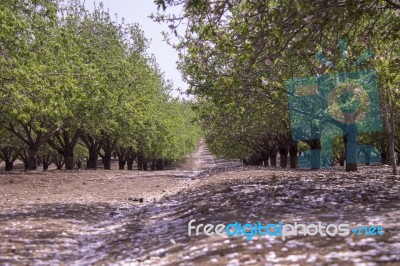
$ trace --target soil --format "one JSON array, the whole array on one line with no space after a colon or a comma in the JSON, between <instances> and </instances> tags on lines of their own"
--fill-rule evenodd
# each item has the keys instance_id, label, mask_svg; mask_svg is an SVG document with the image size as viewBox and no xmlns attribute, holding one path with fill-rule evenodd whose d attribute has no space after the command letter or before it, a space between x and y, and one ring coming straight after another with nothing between
<instances>
[{"instance_id":1,"label":"soil","mask_svg":"<svg viewBox=\"0 0 400 266\"><path fill-rule=\"evenodd\" d=\"M197 175L200 171L213 167L213 163L209 161L211 155L203 151L204 147L200 145L183 163L172 165L172 170L160 171L101 170L71 170L73 171L51 169L47 171L27 171L19 170L7 173L3 172L0 176L0 203L3 209L16 209L21 206L33 204L37 205L46 204L91 204L98 203L131 204L132 199L144 199L144 204L158 200L165 195L172 195L183 189L196 184L200 180L191 180L191 176ZM118 161L113 159L112 169L118 169Z\"/></svg>"},{"instance_id":2,"label":"soil","mask_svg":"<svg viewBox=\"0 0 400 266\"><path fill-rule=\"evenodd\" d=\"M283 169L258 166L243 166L239 162L215 158L208 151L203 142L184 163L173 165L170 170L142 172L125 170L17 171L0 174L0 264L10 265L19 264L73 264L78 265L101 264L186 265L190 264L237 265L324 265L329 264L400 265L400 178L390 175L390 168L386 166L360 167L358 172L348 174L341 169L330 169L316 171ZM285 241L275 237L256 237L249 242L242 237L198 236L189 237L187 233L187 223L194 218L198 223L225 224L235 221L255 223L259 221L281 221L289 223L295 221L333 223L347 223L353 226L381 224L385 230L384 236L319 237L293 236ZM117 162L113 161L112 168L117 169Z\"/></svg>"}]
</instances>

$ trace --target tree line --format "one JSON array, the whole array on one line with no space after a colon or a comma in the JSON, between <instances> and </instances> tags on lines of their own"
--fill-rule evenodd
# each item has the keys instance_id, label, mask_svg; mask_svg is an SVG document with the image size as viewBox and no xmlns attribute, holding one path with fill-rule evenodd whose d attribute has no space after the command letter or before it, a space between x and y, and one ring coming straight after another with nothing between
<instances>
[{"instance_id":1,"label":"tree line","mask_svg":"<svg viewBox=\"0 0 400 266\"><path fill-rule=\"evenodd\" d=\"M330 163L345 166L347 171L357 171L357 164L348 159L347 141L373 145L379 149L382 163L391 163L396 174L396 152L400 151L400 132L397 128L399 122L400 50L400 6L398 1L380 0L306 1L276 0L155 0L160 10L152 16L155 21L167 23L178 41L172 44L181 55L180 68L190 86L189 92L197 97L196 106L208 145L215 154L231 158L240 158L247 164L277 165L277 154L281 155L280 166L296 168L298 155L301 151L321 149L321 136L317 134L300 141L293 138L287 87L287 81L300 77L320 76L331 73L349 73L361 69L372 69L376 70L379 93L379 106L382 117L383 130L361 134L350 134L343 129L343 136L334 139L332 149L333 159ZM311 158L314 169L322 166L323 153ZM185 11L179 16L168 13L169 8L179 6ZM348 40L348 49L344 52L339 44L344 40ZM367 159L371 156L371 150L361 150ZM316 126L320 121L312 119L310 127ZM323 108L319 111L324 116L329 110Z\"/></svg>"},{"instance_id":2,"label":"tree line","mask_svg":"<svg viewBox=\"0 0 400 266\"><path fill-rule=\"evenodd\" d=\"M86 163L88 169L97 169L97 159L101 158L105 169L110 169L112 155L118 156L119 169L132 169L135 160L139 170L160 170L173 161L183 159L194 147L200 135L199 127L196 123L196 116L191 107L192 103L170 96L174 85L165 78L154 57L147 52L149 42L138 24L130 24L112 18L102 5L95 6L93 11L89 11L78 1L61 2L54 0L3 0L0 6L0 157L5 163L7 172L12 170L14 162L19 158L28 170L35 170L40 162L45 170L53 162L59 170L63 167L69 170Z\"/></svg>"}]
</instances>

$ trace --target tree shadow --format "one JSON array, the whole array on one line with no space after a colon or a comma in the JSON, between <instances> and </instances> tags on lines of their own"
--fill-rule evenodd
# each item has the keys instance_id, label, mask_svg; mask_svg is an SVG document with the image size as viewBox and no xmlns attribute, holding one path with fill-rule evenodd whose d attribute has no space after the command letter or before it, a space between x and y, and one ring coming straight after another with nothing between
<instances>
[{"instance_id":1,"label":"tree shadow","mask_svg":"<svg viewBox=\"0 0 400 266\"><path fill-rule=\"evenodd\" d=\"M317 178L300 178L293 176L241 181L233 181L213 186L206 186L193 190L180 192L171 198L165 198L157 202L141 207L133 206L124 208L105 203L87 204L38 204L26 206L18 210L8 210L0 214L1 236L2 245L0 263L5 264L56 263L103 264L130 262L167 263L202 264L214 260L223 263L227 263L232 260L243 261L254 260L258 263L288 263L313 264L342 263L355 260L361 263L372 261L379 263L400 261L399 247L400 239L399 231L400 211L398 207L400 185L398 181L390 182L376 178L342 178L335 177ZM220 223L227 224L237 221L241 223L262 223L295 222L332 224L346 223L352 226L364 224L379 224L385 228L384 236L371 237L351 235L347 237L291 236L285 241L278 237L256 236L249 242L243 237L212 236L207 238L203 233L197 236L188 236L188 223L193 219L197 220L192 225L209 223L215 225Z\"/></svg>"}]
</instances>

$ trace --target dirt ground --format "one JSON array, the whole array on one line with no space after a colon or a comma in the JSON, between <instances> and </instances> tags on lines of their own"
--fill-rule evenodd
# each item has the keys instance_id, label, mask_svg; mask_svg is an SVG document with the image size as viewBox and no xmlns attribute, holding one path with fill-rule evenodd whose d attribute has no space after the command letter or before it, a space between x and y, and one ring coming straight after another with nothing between
<instances>
[{"instance_id":1,"label":"dirt ground","mask_svg":"<svg viewBox=\"0 0 400 266\"><path fill-rule=\"evenodd\" d=\"M400 179L391 175L389 166L360 167L357 173L347 173L340 169L314 171L242 166L238 161L221 160L213 157L202 143L185 162L165 171L149 172L110 170L41 171L2 173L0 179L0 264L9 265L46 265L62 264L66 265L117 264L144 265L276 265L400 265ZM354 225L379 223L385 227L386 233L384 237L319 238L293 237L285 242L274 239L257 237L251 241L246 241L242 238L210 237L187 237L187 224L191 219L214 224L222 222L228 223L236 220L254 222L261 220L345 222ZM117 169L117 161L112 167Z\"/></svg>"},{"instance_id":2,"label":"dirt ground","mask_svg":"<svg viewBox=\"0 0 400 266\"><path fill-rule=\"evenodd\" d=\"M134 202L142 206L160 199L166 196L171 196L184 189L192 189L209 184L223 182L230 179L246 177L246 174L217 175L210 178L198 178L197 175L208 170L213 171L218 162L206 149L204 145L199 145L195 151L183 162L172 165L169 170L161 171L155 171L101 170L76 170L68 171L51 169L47 171L40 170L27 172L22 170L10 172L1 172L0 177L0 203L3 209L11 209L32 204L88 204L97 203L130 204ZM118 160L113 160L111 169L118 169ZM133 200L143 198L143 202Z\"/></svg>"},{"instance_id":3,"label":"dirt ground","mask_svg":"<svg viewBox=\"0 0 400 266\"><path fill-rule=\"evenodd\" d=\"M68 171L64 170L32 171L27 172L21 170L13 172L0 174L0 202L2 210L32 204L54 204L58 203L81 204L101 203L130 204L138 199L143 198L141 206L156 201L166 196L171 196L182 190L195 189L204 186L224 183L230 180L245 179L286 174L295 172L299 176L309 175L308 171L294 171L278 169L266 169L259 167L238 167L232 171L223 171L215 173L211 170L212 177L198 178L198 174L205 170L213 168L216 164L204 155L200 155L198 150L182 164L174 165L172 170L154 172L150 171L106 170L78 170ZM362 168L355 176L359 176L375 172L390 179L389 167ZM323 177L331 171L313 172L318 177ZM342 172L341 175L350 177L355 174ZM117 168L117 161L113 162L113 169Z\"/></svg>"},{"instance_id":4,"label":"dirt ground","mask_svg":"<svg viewBox=\"0 0 400 266\"><path fill-rule=\"evenodd\" d=\"M204 168L212 167L213 163L209 165L203 157L208 155L203 155L200 145L193 154L188 157L186 161L180 164L174 164L171 170L153 172L149 171L107 170L75 170L71 171L51 169L47 171L40 170L27 172L22 170L13 171L8 173L4 172L0 174L0 202L2 210L16 208L20 206L32 204L54 204L58 203L77 204L105 203L126 204L131 204L133 200L143 198L143 202L141 205L157 200L166 195L172 195L183 189L198 183L199 180L192 180L186 177L194 176ZM118 169L118 161L113 159L112 169Z\"/></svg>"}]
</instances>

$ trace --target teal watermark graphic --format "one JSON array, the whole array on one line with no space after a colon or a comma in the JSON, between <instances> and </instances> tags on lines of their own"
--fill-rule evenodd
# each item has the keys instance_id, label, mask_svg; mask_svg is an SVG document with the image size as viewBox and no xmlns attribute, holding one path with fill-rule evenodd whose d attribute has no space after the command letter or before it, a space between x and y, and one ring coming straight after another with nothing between
<instances>
[{"instance_id":1,"label":"teal watermark graphic","mask_svg":"<svg viewBox=\"0 0 400 266\"><path fill-rule=\"evenodd\" d=\"M346 137L346 163L369 163L380 162L380 153L375 147L367 145L358 145L357 140L358 134L382 131L382 123L376 74L374 70L368 69L342 73L334 73L308 77L294 78L287 81L286 86L289 102L290 120L293 139L309 142L312 149L304 153L299 159L299 166L305 168L316 168L332 166L333 142L336 137L342 136ZM321 53L317 53L316 58L328 67L335 68L334 64ZM343 65L347 52L347 43L344 39L339 42ZM352 66L356 67L367 58L373 56L369 50L358 58Z\"/></svg>"}]
</instances>

